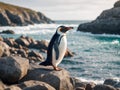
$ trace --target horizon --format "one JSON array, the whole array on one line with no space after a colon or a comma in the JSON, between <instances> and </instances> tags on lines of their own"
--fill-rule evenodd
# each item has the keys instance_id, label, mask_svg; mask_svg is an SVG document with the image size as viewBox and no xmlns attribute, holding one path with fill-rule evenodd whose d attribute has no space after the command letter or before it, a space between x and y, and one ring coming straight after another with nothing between
<instances>
[{"instance_id":1,"label":"horizon","mask_svg":"<svg viewBox=\"0 0 120 90\"><path fill-rule=\"evenodd\" d=\"M28 8L41 12L48 17L53 20L79 20L77 21L82 20L93 20L97 18L102 12L104 10L112 8L115 2L119 0L110 0L108 3L108 0L103 0L99 1L93 0L92 1L88 0L71 0L67 1L61 0L57 1L53 0L49 1L49 0L40 1L38 0L34 0L34 2L31 0L29 0L29 3L28 1L18 0L17 1L15 0L9 1L11 0L0 0L2 2L15 5Z\"/></svg>"}]
</instances>

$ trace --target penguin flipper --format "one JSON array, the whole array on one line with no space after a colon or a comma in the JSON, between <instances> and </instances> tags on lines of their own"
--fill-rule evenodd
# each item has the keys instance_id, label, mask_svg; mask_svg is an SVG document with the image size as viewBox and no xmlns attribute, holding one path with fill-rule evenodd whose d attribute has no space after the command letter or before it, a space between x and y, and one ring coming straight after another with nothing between
<instances>
[{"instance_id":1,"label":"penguin flipper","mask_svg":"<svg viewBox=\"0 0 120 90\"><path fill-rule=\"evenodd\" d=\"M59 47L57 43L54 44L54 48L56 55L56 60L58 60L59 56L59 48L57 47Z\"/></svg>"}]
</instances>

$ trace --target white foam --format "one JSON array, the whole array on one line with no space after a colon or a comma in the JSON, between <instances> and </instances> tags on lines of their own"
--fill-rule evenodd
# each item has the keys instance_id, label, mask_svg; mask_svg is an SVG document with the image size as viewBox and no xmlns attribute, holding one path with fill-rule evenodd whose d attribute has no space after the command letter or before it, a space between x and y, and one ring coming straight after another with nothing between
<instances>
[{"instance_id":1,"label":"white foam","mask_svg":"<svg viewBox=\"0 0 120 90\"><path fill-rule=\"evenodd\" d=\"M113 44L119 44L119 41L118 40L114 40L110 43Z\"/></svg>"},{"instance_id":2,"label":"white foam","mask_svg":"<svg viewBox=\"0 0 120 90\"><path fill-rule=\"evenodd\" d=\"M103 84L105 82L102 80L95 80L82 78L77 77L77 79L81 80L83 82L94 82L96 84Z\"/></svg>"},{"instance_id":3,"label":"white foam","mask_svg":"<svg viewBox=\"0 0 120 90\"><path fill-rule=\"evenodd\" d=\"M63 24L33 24L35 25L21 26L10 26L0 27L0 31L8 30L12 30L17 34L46 34L55 32L56 28L61 25ZM70 26L77 27L77 25L73 24L69 24L71 25L67 24L64 26Z\"/></svg>"}]
</instances>

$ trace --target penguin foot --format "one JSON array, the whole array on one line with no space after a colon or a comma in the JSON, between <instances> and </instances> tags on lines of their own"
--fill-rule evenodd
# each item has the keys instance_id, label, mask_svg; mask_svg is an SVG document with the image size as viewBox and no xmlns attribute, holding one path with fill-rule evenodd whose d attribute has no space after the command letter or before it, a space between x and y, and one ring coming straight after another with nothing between
<instances>
[{"instance_id":1,"label":"penguin foot","mask_svg":"<svg viewBox=\"0 0 120 90\"><path fill-rule=\"evenodd\" d=\"M58 71L63 70L61 68L53 66L54 70Z\"/></svg>"}]
</instances>

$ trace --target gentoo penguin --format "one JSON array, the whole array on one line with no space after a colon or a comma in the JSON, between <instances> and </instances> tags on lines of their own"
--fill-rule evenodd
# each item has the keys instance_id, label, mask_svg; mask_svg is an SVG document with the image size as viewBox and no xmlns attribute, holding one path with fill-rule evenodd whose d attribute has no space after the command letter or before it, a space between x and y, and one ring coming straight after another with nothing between
<instances>
[{"instance_id":1,"label":"gentoo penguin","mask_svg":"<svg viewBox=\"0 0 120 90\"><path fill-rule=\"evenodd\" d=\"M41 65L48 66L48 65L52 65L55 71L56 70L62 70L56 66L58 66L58 65L62 60L65 54L67 47L67 43L66 32L69 30L73 29L73 27L59 26L56 31L56 32L53 36L49 44L47 52L47 57L45 61L39 64Z\"/></svg>"}]
</instances>

